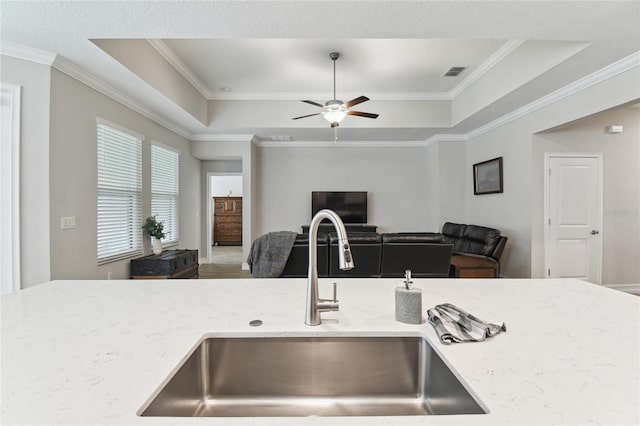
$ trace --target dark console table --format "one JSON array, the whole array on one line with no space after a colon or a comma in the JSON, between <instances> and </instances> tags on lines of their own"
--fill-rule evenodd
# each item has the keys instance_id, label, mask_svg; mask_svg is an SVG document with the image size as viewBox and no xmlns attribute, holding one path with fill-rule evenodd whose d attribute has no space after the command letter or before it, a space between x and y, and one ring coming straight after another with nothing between
<instances>
[{"instance_id":1,"label":"dark console table","mask_svg":"<svg viewBox=\"0 0 640 426\"><path fill-rule=\"evenodd\" d=\"M377 225L361 224L344 224L347 233L352 232L377 232ZM327 221L326 223L324 222L319 225L318 234L325 234L331 232L336 232L333 224ZM302 233L309 233L309 225L302 225Z\"/></svg>"},{"instance_id":2,"label":"dark console table","mask_svg":"<svg viewBox=\"0 0 640 426\"><path fill-rule=\"evenodd\" d=\"M130 275L132 279L177 279L198 278L198 250L167 250L158 255L150 255L131 260L130 271Z\"/></svg>"}]
</instances>

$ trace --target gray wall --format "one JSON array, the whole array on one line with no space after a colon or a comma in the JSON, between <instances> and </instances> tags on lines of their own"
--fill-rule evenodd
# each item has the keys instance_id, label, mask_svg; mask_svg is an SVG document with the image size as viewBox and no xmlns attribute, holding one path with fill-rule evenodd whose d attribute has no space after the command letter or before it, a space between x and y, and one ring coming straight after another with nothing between
<instances>
[{"instance_id":1,"label":"gray wall","mask_svg":"<svg viewBox=\"0 0 640 426\"><path fill-rule=\"evenodd\" d=\"M180 208L179 212L180 244L177 248L197 248L199 243L200 161L191 157L188 141L143 116L76 80L54 69L51 74L50 189L51 261L51 279L105 279L109 276L114 279L129 278L129 260L122 260L98 266L96 259L96 203L97 191L96 116L143 135L143 217L150 215L150 141L159 142L180 151ZM77 228L61 230L59 219L64 216L76 216ZM150 252L145 238L145 251Z\"/></svg>"},{"instance_id":2,"label":"gray wall","mask_svg":"<svg viewBox=\"0 0 640 426\"><path fill-rule=\"evenodd\" d=\"M20 137L20 220L21 286L25 288L50 280L50 233L49 210L49 116L51 68L47 66L2 55L0 59L2 61L0 81L21 86Z\"/></svg>"},{"instance_id":3,"label":"gray wall","mask_svg":"<svg viewBox=\"0 0 640 426\"><path fill-rule=\"evenodd\" d=\"M604 211L602 236L603 240L603 284L629 284L640 283L640 205L640 108L620 108L583 119L551 132L534 136L534 147L535 163L539 165L544 158L544 153L603 153L603 207ZM624 134L605 134L605 127L614 124L624 125Z\"/></svg>"},{"instance_id":4,"label":"gray wall","mask_svg":"<svg viewBox=\"0 0 640 426\"><path fill-rule=\"evenodd\" d=\"M494 129L489 130L470 139L467 151L467 170L471 170L473 164L500 156L504 156L504 194L473 196L472 179L467 179L466 199L467 221L471 223L499 228L509 239L503 257L502 273L509 277L543 277L543 233L542 160L534 158L532 141L536 133L624 104L640 97L640 87L638 83L638 68L617 74L575 93L562 97L536 109L532 108L528 113Z\"/></svg>"},{"instance_id":5,"label":"gray wall","mask_svg":"<svg viewBox=\"0 0 640 426\"><path fill-rule=\"evenodd\" d=\"M419 231L437 231L429 206L436 201L429 196L429 177L427 163L427 150L423 147L341 147L339 141L337 146L321 147L264 147L257 149L257 182L256 198L258 207L256 235L260 235L272 231L287 230L300 232L301 225L309 224L311 217L311 191L368 191L368 222L378 226L378 232Z\"/></svg>"}]
</instances>

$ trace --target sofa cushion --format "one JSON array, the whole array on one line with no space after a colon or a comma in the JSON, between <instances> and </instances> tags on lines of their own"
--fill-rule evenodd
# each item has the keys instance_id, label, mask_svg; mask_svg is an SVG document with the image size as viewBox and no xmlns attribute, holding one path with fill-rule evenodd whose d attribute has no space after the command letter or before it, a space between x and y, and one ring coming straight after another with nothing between
<instances>
[{"instance_id":1,"label":"sofa cushion","mask_svg":"<svg viewBox=\"0 0 640 426\"><path fill-rule=\"evenodd\" d=\"M486 256L491 256L496 245L500 239L500 231L491 228L473 225L467 225L464 231L462 238L454 245L454 251L481 255Z\"/></svg>"},{"instance_id":2,"label":"sofa cushion","mask_svg":"<svg viewBox=\"0 0 640 426\"><path fill-rule=\"evenodd\" d=\"M381 274L382 277L403 277L406 270L411 270L413 276L417 278L446 277L449 275L450 263L452 253L452 245L438 242L385 242L382 247Z\"/></svg>"},{"instance_id":3,"label":"sofa cushion","mask_svg":"<svg viewBox=\"0 0 640 426\"><path fill-rule=\"evenodd\" d=\"M280 276L287 278L300 278L308 276L309 239L309 234L298 234L295 241L284 269ZM327 277L329 273L328 264L328 238L326 234L324 235L318 235L317 254L317 271L319 277Z\"/></svg>"},{"instance_id":4,"label":"sofa cushion","mask_svg":"<svg viewBox=\"0 0 640 426\"><path fill-rule=\"evenodd\" d=\"M347 232L347 238L350 245L378 244L378 245L382 243L382 238L380 234L371 232ZM337 233L331 232L329 235L329 243L332 245L337 245L338 241Z\"/></svg>"},{"instance_id":5,"label":"sofa cushion","mask_svg":"<svg viewBox=\"0 0 640 426\"><path fill-rule=\"evenodd\" d=\"M458 243L463 236L465 229L467 225L447 222L442 226L442 232L443 238L445 243L454 245L453 251L459 251L458 247Z\"/></svg>"},{"instance_id":6,"label":"sofa cushion","mask_svg":"<svg viewBox=\"0 0 640 426\"><path fill-rule=\"evenodd\" d=\"M336 233L330 233L329 236L330 243L329 248L329 275L332 277L378 277L379 273L382 245L382 239L379 233L364 233L350 232L347 236L349 243L352 256L355 266L349 270L339 270L339 253L338 238Z\"/></svg>"},{"instance_id":7,"label":"sofa cushion","mask_svg":"<svg viewBox=\"0 0 640 426\"><path fill-rule=\"evenodd\" d=\"M309 243L309 235L308 233L304 233L302 234L298 234L294 243L294 245L308 245ZM326 245L328 242L328 236L325 234L320 234L318 235L317 236L317 243Z\"/></svg>"},{"instance_id":8,"label":"sofa cushion","mask_svg":"<svg viewBox=\"0 0 640 426\"><path fill-rule=\"evenodd\" d=\"M405 243L409 244L414 243L444 243L444 235L437 233L387 233L382 235L382 239L383 243Z\"/></svg>"}]
</instances>

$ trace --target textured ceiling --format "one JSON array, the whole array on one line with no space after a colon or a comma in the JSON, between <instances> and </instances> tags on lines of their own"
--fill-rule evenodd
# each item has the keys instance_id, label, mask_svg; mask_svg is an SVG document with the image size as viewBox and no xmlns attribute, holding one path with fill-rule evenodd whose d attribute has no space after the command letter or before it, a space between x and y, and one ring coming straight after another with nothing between
<instances>
[{"instance_id":1,"label":"textured ceiling","mask_svg":"<svg viewBox=\"0 0 640 426\"><path fill-rule=\"evenodd\" d=\"M58 59L84 75L90 75L130 105L184 135L200 138L218 134L254 134L267 141L272 136L288 136L297 141L329 140L332 134L321 117L292 121L291 117L315 112L314 108L295 100L309 98L324 103L332 90L332 70L328 52L338 50L344 55L337 62L337 95L347 101L353 95L367 95L372 99L359 110L382 113L378 121L348 116L340 127L340 139L358 141L423 141L435 134L460 134L471 130L640 50L640 2L634 1L447 1L314 1L106 2L96 1L56 2L0 2L0 36L3 41L59 55ZM177 63L181 74L209 109L205 117L199 117L159 83L123 59L118 60L90 41L109 39L147 40L157 49L160 44ZM449 66L469 66L463 74L450 80L441 76ZM469 111L456 118L456 101Z\"/></svg>"}]
</instances>

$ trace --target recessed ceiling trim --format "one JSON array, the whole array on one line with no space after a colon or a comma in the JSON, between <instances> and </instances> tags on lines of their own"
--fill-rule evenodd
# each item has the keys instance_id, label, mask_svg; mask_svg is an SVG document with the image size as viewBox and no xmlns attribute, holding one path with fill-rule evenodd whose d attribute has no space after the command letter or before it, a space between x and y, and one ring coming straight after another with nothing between
<instances>
[{"instance_id":1,"label":"recessed ceiling trim","mask_svg":"<svg viewBox=\"0 0 640 426\"><path fill-rule=\"evenodd\" d=\"M211 99L212 93L207 89L205 84L196 76L191 71L164 42L158 39L146 39L149 44L166 60L188 81L193 85L196 90L207 100Z\"/></svg>"},{"instance_id":2,"label":"recessed ceiling trim","mask_svg":"<svg viewBox=\"0 0 640 426\"><path fill-rule=\"evenodd\" d=\"M50 66L55 62L57 54L29 47L6 41L0 40L0 54L45 65Z\"/></svg>"},{"instance_id":3,"label":"recessed ceiling trim","mask_svg":"<svg viewBox=\"0 0 640 426\"><path fill-rule=\"evenodd\" d=\"M476 68L463 80L449 92L449 96L453 99L478 80L500 62L524 43L525 40L509 40L481 64Z\"/></svg>"},{"instance_id":4,"label":"recessed ceiling trim","mask_svg":"<svg viewBox=\"0 0 640 426\"><path fill-rule=\"evenodd\" d=\"M443 141L450 142L462 142L467 143L468 139L467 135L463 134L437 134L432 136L425 141L425 146L428 147L435 143Z\"/></svg>"},{"instance_id":5,"label":"recessed ceiling trim","mask_svg":"<svg viewBox=\"0 0 640 426\"><path fill-rule=\"evenodd\" d=\"M95 77L64 58L60 56L57 56L52 66L62 72L99 92L130 109L137 112L173 132L187 139L191 135L185 130L160 117L156 114L147 108L134 101L103 81Z\"/></svg>"},{"instance_id":6,"label":"recessed ceiling trim","mask_svg":"<svg viewBox=\"0 0 640 426\"><path fill-rule=\"evenodd\" d=\"M338 137L338 142L330 141L294 141L284 142L276 141L258 140L255 142L255 146L263 148L280 148L284 147L289 148L293 147L300 148L317 148L321 147L342 148L346 147L369 148L378 148L391 147L395 148L402 147L426 147L426 141L340 141Z\"/></svg>"},{"instance_id":7,"label":"recessed ceiling trim","mask_svg":"<svg viewBox=\"0 0 640 426\"><path fill-rule=\"evenodd\" d=\"M216 142L248 142L254 140L254 134L219 134L203 133L201 134L191 134L188 139L193 141Z\"/></svg>"},{"instance_id":8,"label":"recessed ceiling trim","mask_svg":"<svg viewBox=\"0 0 640 426\"><path fill-rule=\"evenodd\" d=\"M283 93L237 92L228 92L212 91L197 77L190 70L163 41L156 39L146 39L150 44L186 79L208 100L297 100L303 97L322 99L333 99L332 94L328 93ZM391 93L370 93L369 98L373 100L452 100L460 93L479 79L492 68L505 58L522 44L525 40L509 40L449 92ZM344 93L343 98L348 99L360 96L354 93Z\"/></svg>"},{"instance_id":9,"label":"recessed ceiling trim","mask_svg":"<svg viewBox=\"0 0 640 426\"><path fill-rule=\"evenodd\" d=\"M333 93L329 92L315 93L282 92L278 93L234 92L228 92L226 93L218 92L209 100L291 100L310 99L318 101L333 99ZM439 101L443 100L448 101L452 99L448 93L444 92L436 93L419 92L405 93L366 93L370 100L379 101L400 101L405 100L428 101L432 100ZM352 99L361 95L355 93L340 93L340 99Z\"/></svg>"},{"instance_id":10,"label":"recessed ceiling trim","mask_svg":"<svg viewBox=\"0 0 640 426\"><path fill-rule=\"evenodd\" d=\"M567 85L511 112L471 131L465 135L469 140L517 119L523 117L558 101L587 89L592 86L607 80L619 74L635 68L640 68L640 51L632 54L597 71Z\"/></svg>"}]
</instances>

